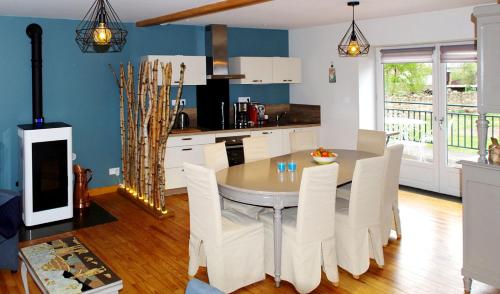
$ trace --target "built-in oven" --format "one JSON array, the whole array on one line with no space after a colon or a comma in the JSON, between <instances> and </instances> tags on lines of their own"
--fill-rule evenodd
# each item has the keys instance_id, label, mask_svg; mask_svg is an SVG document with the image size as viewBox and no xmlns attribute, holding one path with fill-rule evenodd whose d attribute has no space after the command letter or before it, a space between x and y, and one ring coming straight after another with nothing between
<instances>
[{"instance_id":1,"label":"built-in oven","mask_svg":"<svg viewBox=\"0 0 500 294\"><path fill-rule=\"evenodd\" d=\"M242 136L237 136L219 137L215 139L217 143L221 142L225 142L229 166L232 166L244 163L243 140L244 137L249 137L249 135Z\"/></svg>"}]
</instances>

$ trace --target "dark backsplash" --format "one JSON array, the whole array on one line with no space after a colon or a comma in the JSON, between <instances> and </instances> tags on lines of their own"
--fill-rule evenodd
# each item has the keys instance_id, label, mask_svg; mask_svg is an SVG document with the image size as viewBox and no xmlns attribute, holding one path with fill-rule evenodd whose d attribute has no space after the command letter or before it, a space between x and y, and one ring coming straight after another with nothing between
<instances>
[{"instance_id":1,"label":"dark backsplash","mask_svg":"<svg viewBox=\"0 0 500 294\"><path fill-rule=\"evenodd\" d=\"M303 123L306 124L321 124L321 113L319 105L293 104L267 104L266 107L266 113L269 117L269 124L276 124L276 116L286 112L287 114L284 120L281 121L280 124L288 123L299 124ZM183 112L185 112L189 115L190 123L190 128L197 128L197 107L191 108L184 108ZM233 111L232 106L229 111L229 116L230 124L233 125Z\"/></svg>"}]
</instances>

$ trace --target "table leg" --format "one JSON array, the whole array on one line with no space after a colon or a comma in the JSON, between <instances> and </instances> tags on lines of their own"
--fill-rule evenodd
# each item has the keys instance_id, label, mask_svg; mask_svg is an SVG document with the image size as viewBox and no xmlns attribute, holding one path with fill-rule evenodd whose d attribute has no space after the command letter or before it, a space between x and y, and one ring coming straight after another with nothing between
<instances>
[{"instance_id":1,"label":"table leg","mask_svg":"<svg viewBox=\"0 0 500 294\"><path fill-rule=\"evenodd\" d=\"M25 263L22 259L21 262L21 274L23 285L25 292L25 294L29 294L29 289L27 279L27 268Z\"/></svg>"},{"instance_id":2,"label":"table leg","mask_svg":"<svg viewBox=\"0 0 500 294\"><path fill-rule=\"evenodd\" d=\"M276 287L280 287L281 265L282 243L282 219L281 208L274 208L274 265L275 269L274 274Z\"/></svg>"},{"instance_id":3,"label":"table leg","mask_svg":"<svg viewBox=\"0 0 500 294\"><path fill-rule=\"evenodd\" d=\"M469 293L471 292L472 280L473 279L464 276L463 278L464 286L464 291L465 293Z\"/></svg>"}]
</instances>

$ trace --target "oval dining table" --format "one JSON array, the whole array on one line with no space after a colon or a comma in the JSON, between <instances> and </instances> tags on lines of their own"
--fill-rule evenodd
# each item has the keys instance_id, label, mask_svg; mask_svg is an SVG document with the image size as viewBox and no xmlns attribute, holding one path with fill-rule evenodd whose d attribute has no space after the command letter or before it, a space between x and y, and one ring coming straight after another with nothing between
<instances>
[{"instance_id":1,"label":"oval dining table","mask_svg":"<svg viewBox=\"0 0 500 294\"><path fill-rule=\"evenodd\" d=\"M307 151L301 151L268 159L237 165L221 170L216 174L220 196L241 203L265 207L270 207L274 209L273 229L274 241L274 273L276 288L280 286L281 266L282 232L282 209L289 207L297 207L302 172L303 168L317 166L310 154L312 150ZM337 184L339 186L351 182L357 160L378 156L375 154L362 151L339 149L333 151L338 155L336 161L339 165L339 170ZM278 172L277 163L295 161L297 165L296 171Z\"/></svg>"}]
</instances>

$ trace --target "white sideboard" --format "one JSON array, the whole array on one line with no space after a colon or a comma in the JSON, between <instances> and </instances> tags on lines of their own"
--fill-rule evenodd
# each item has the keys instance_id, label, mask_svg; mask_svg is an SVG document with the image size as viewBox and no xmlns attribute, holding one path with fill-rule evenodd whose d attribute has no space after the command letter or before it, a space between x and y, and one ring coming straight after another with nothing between
<instances>
[{"instance_id":1,"label":"white sideboard","mask_svg":"<svg viewBox=\"0 0 500 294\"><path fill-rule=\"evenodd\" d=\"M462 274L464 278L464 288L466 292L470 292L473 279L500 288L500 169L500 165L481 163L466 161L461 161L462 167L462 190L463 212L463 263Z\"/></svg>"}]
</instances>

